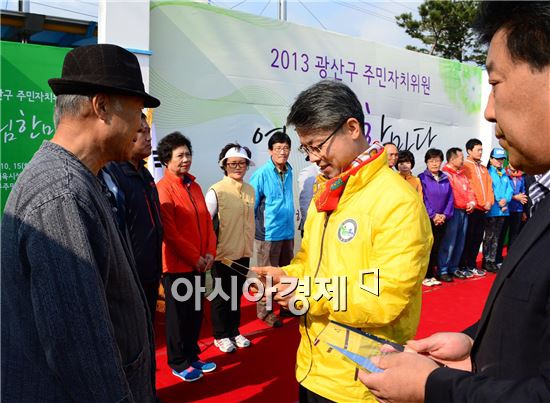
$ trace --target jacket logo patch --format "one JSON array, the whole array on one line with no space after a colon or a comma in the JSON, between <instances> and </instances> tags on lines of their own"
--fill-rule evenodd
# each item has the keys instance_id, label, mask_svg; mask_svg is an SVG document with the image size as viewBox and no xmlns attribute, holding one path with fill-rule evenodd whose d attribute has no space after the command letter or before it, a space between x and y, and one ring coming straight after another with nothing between
<instances>
[{"instance_id":1,"label":"jacket logo patch","mask_svg":"<svg viewBox=\"0 0 550 403\"><path fill-rule=\"evenodd\" d=\"M338 239L343 243L347 243L352 240L355 236L357 232L357 226L358 228L357 222L353 219L347 219L341 223L338 229Z\"/></svg>"}]
</instances>

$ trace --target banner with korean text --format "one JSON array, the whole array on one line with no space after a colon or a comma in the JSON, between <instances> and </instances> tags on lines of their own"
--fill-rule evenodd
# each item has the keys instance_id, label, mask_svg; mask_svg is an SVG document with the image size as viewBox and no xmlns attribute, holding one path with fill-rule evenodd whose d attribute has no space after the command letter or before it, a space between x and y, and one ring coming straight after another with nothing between
<instances>
[{"instance_id":1,"label":"banner with korean text","mask_svg":"<svg viewBox=\"0 0 550 403\"><path fill-rule=\"evenodd\" d=\"M0 134L2 142L0 166L1 206L2 212L8 196L20 172L38 149L44 140L50 140L54 132L53 116L55 97L47 83L48 78L60 76L64 56L71 49L63 48L1 41L1 64L0 103L1 111Z\"/></svg>"},{"instance_id":2,"label":"banner with korean text","mask_svg":"<svg viewBox=\"0 0 550 403\"><path fill-rule=\"evenodd\" d=\"M204 188L219 180L222 174L217 165L218 154L225 143L236 141L251 148L257 165L267 161L267 140L274 129L283 127L291 104L299 92L321 79L341 80L357 93L365 112L365 132L371 141L394 142L401 149L409 149L416 155L415 173L425 169L424 154L428 148L435 147L444 151L453 146L463 147L467 139L480 136L482 115L482 70L477 67L298 25L219 8L201 3L169 1L151 1L151 47L152 53L150 83L152 93L161 99L162 104L155 114L155 123L159 140L170 132L179 130L190 138L194 153L192 172ZM306 164L304 156L297 152L298 139L291 129L293 148L289 161L297 174Z\"/></svg>"}]
</instances>

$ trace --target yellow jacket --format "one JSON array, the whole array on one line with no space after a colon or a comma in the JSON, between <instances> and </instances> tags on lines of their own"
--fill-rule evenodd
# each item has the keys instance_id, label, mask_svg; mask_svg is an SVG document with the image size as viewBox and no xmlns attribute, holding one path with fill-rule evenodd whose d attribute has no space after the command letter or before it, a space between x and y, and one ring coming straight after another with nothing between
<instances>
[{"instance_id":1,"label":"yellow jacket","mask_svg":"<svg viewBox=\"0 0 550 403\"><path fill-rule=\"evenodd\" d=\"M301 249L291 263L282 269L289 275L303 279L311 276L311 289L308 298L309 310L301 319L300 327L301 339L297 354L296 379L306 388L326 398L340 402L375 401L374 397L356 377L356 368L335 350L329 352L323 342L313 345L316 337L331 319L402 344L415 336L421 311L421 283L426 271L433 239L429 219L421 199L415 190L387 166L387 158L385 152L349 179L336 210L330 215L317 212L314 202L309 207ZM314 297L321 287L314 279L329 279L335 276L346 276L347 309L338 311L334 305L337 300L322 297L316 301ZM361 270L379 269L378 296L359 287L362 282L376 294L376 282L373 275L361 275ZM308 294L301 286L295 293L305 298Z\"/></svg>"}]
</instances>

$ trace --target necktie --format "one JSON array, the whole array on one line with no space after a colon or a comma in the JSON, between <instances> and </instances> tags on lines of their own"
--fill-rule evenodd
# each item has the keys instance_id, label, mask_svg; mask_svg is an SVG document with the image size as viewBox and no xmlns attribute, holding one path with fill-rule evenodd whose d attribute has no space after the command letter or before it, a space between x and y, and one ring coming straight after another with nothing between
<instances>
[{"instance_id":1,"label":"necktie","mask_svg":"<svg viewBox=\"0 0 550 403\"><path fill-rule=\"evenodd\" d=\"M536 208L538 203L544 198L549 191L549 189L544 186L540 183L538 182L534 182L529 188L529 197L531 198L532 204L532 205L530 213L532 215L534 212Z\"/></svg>"}]
</instances>

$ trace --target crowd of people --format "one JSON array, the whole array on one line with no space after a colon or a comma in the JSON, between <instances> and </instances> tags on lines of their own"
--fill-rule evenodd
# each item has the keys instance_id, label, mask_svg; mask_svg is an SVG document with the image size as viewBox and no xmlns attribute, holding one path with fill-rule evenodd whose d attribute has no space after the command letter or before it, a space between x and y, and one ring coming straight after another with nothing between
<instances>
[{"instance_id":1,"label":"crowd of people","mask_svg":"<svg viewBox=\"0 0 550 403\"><path fill-rule=\"evenodd\" d=\"M465 143L467 159L457 146L444 151L430 148L424 157L426 168L417 178L412 173L415 155L392 144L369 144L364 132L364 114L358 97L345 83L324 79L301 92L291 106L286 123L297 132L300 152L314 165L299 175L303 197L300 248L294 257L294 222L293 171L288 161L292 145L286 132L272 133L268 143L269 159L245 182L246 172L254 163L251 151L237 142L223 145L217 162L222 178L204 193L191 172L194 147L180 131L167 134L158 145L158 158L165 167L165 176L156 185L142 161L151 151L149 126L141 110L160 106L159 100L145 92L137 57L121 47L105 44L79 47L66 54L61 77L48 81L57 98L55 108L56 131L51 141L46 141L24 169L8 199L2 221L2 400L6 402L37 401L156 402L154 333L153 326L159 287L162 281L165 299L167 360L173 375L186 382L195 382L216 369L216 363L200 360L199 338L208 275L219 293L212 297L213 344L224 354L253 345L240 331L240 306L245 278L255 276L271 290L257 305L257 317L272 327L283 326L279 316L307 307L300 316L300 341L295 369L300 402L361 401L548 401L549 328L548 319L550 272L546 258L550 234L550 66L550 4L543 2L481 2L476 28L490 45L487 65L492 90L484 116L496 124L496 134L503 148L492 149L487 167L481 163L482 143L474 138ZM413 342L420 318L422 286L486 275L486 271L498 274L480 321L461 333L441 333ZM382 371L366 373L317 338L333 322L407 347L407 351L370 358ZM375 274L376 289L364 289L365 273ZM476 260L483 241L483 264L477 268ZM258 267L248 268L255 249ZM508 232L508 258L501 257ZM281 306L277 313L268 296Z\"/></svg>"},{"instance_id":2,"label":"crowd of people","mask_svg":"<svg viewBox=\"0 0 550 403\"><path fill-rule=\"evenodd\" d=\"M496 273L500 269L503 259L503 247L507 245L509 250L529 216L528 205L529 197L525 182L534 180L508 163L506 151L498 146L491 151L487 167L480 162L483 151L481 140L469 139L465 146L467 156L466 160L461 149L454 146L446 151L446 164L442 167L444 160L443 151L433 148L426 151L425 158L426 168L418 177L412 174L415 163L414 155L408 150L397 151L397 158L392 159L388 158L389 167L395 169L422 197L431 221L432 232L434 239L424 285L431 286L441 285L442 282L452 282L454 278L461 279L485 276L487 272ZM395 144L389 142L384 145L389 157L397 148ZM482 241L483 245L481 267L477 267L476 261Z\"/></svg>"}]
</instances>

